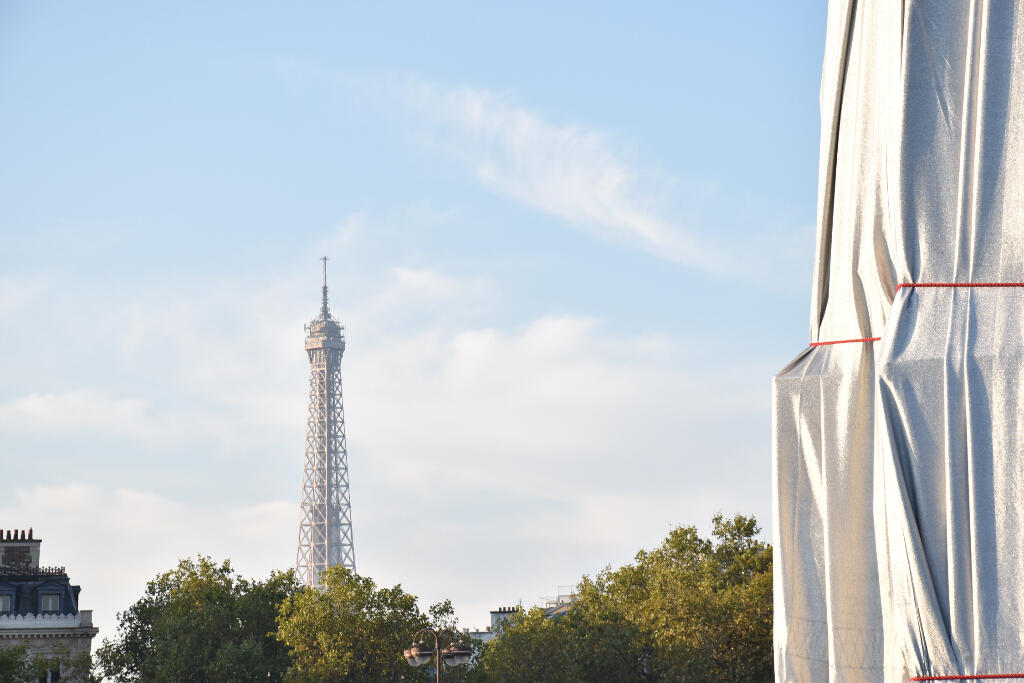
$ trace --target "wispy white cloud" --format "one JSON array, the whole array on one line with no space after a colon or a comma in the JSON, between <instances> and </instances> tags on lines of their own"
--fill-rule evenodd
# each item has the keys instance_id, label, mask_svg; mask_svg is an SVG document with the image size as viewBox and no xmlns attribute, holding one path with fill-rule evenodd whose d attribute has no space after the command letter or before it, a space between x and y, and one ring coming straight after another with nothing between
<instances>
[{"instance_id":1,"label":"wispy white cloud","mask_svg":"<svg viewBox=\"0 0 1024 683\"><path fill-rule=\"evenodd\" d=\"M468 86L445 88L412 78L395 82L390 88L375 80L377 91L394 90L398 99L416 115L433 145L468 165L480 183L495 192L562 219L569 224L606 239L624 242L647 250L667 260L713 273L729 269L729 254L702 239L692 227L683 225L666 200L679 185L667 175L638 166L613 144L605 133L579 125L554 123L520 103L510 95Z\"/></svg>"},{"instance_id":2,"label":"wispy white cloud","mask_svg":"<svg viewBox=\"0 0 1024 683\"><path fill-rule=\"evenodd\" d=\"M382 232L405 237L410 233L421 232L432 232L451 223L459 218L460 212L452 208L440 208L428 202L421 202L393 210L374 214L358 211L346 215L337 225L333 233L318 241L314 253L337 253L352 250L358 240L379 239Z\"/></svg>"},{"instance_id":3,"label":"wispy white cloud","mask_svg":"<svg viewBox=\"0 0 1024 683\"><path fill-rule=\"evenodd\" d=\"M482 277L462 278L452 276L431 268L396 267L390 270L388 279L381 290L360 304L352 314L357 323L367 325L371 333L384 327L407 322L410 316L428 317L434 326L448 321L453 313L463 315L468 311L480 311L493 301L495 294L493 285Z\"/></svg>"},{"instance_id":4,"label":"wispy white cloud","mask_svg":"<svg viewBox=\"0 0 1024 683\"><path fill-rule=\"evenodd\" d=\"M433 329L410 335L379 338L348 363L347 380L361 400L352 406L352 421L366 431L357 438L388 464L382 476L413 481L430 470L435 460L424 453L458 458L461 464L447 476L465 486L528 488L535 492L578 494L627 486L658 487L703 465L678 456L681 446L710 450L716 441L738 453L757 443L742 431L725 436L714 427L722 414L745 421L758 414L761 397L744 393L745 376L688 370L683 349L669 337L615 333L591 318L561 316L537 318L516 331L493 328ZM613 479L608 473L627 453L632 467ZM545 469L552 477L538 482L530 470ZM409 448L409 435L415 435L415 448ZM669 484L673 489L690 485L681 482Z\"/></svg>"},{"instance_id":5,"label":"wispy white cloud","mask_svg":"<svg viewBox=\"0 0 1024 683\"><path fill-rule=\"evenodd\" d=\"M30 394L14 398L0 404L0 433L21 433L60 436L71 434L98 434L118 436L146 437L152 435L157 426L147 409L145 400L137 397L113 398L95 390L87 389L72 389L56 393Z\"/></svg>"},{"instance_id":6,"label":"wispy white cloud","mask_svg":"<svg viewBox=\"0 0 1024 683\"><path fill-rule=\"evenodd\" d=\"M37 301L46 291L48 287L48 280L41 273L25 277L18 277L6 275L0 275L0 316L16 312Z\"/></svg>"}]
</instances>

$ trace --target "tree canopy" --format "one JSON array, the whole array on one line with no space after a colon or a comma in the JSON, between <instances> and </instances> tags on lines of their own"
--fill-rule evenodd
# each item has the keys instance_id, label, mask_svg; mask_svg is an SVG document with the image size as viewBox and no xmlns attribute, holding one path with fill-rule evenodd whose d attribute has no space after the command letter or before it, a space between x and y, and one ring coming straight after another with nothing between
<instances>
[{"instance_id":1,"label":"tree canopy","mask_svg":"<svg viewBox=\"0 0 1024 683\"><path fill-rule=\"evenodd\" d=\"M431 606L427 615L419 610L416 597L403 591L399 584L391 588L379 587L368 577L359 576L337 565L320 574L322 590L302 590L285 599L280 606L277 636L290 650L293 662L287 678L297 681L388 681L433 680L433 666L412 668L402 654L409 647L416 632L429 626L455 629L457 625L451 603L446 601ZM446 681L465 680L466 669L446 669L444 677Z\"/></svg>"},{"instance_id":2,"label":"tree canopy","mask_svg":"<svg viewBox=\"0 0 1024 683\"><path fill-rule=\"evenodd\" d=\"M568 681L594 680L623 681L663 680L682 681L764 681L773 680L772 627L772 547L756 539L759 529L754 519L737 515L729 520L718 514L713 520L712 539L702 538L694 526L674 528L658 549L638 552L633 562L613 571L610 567L581 581L572 607L562 619L547 619L539 608L514 617L499 630L499 636L486 647L479 663L490 680L527 681L537 680Z\"/></svg>"},{"instance_id":3,"label":"tree canopy","mask_svg":"<svg viewBox=\"0 0 1024 683\"><path fill-rule=\"evenodd\" d=\"M277 637L292 653L291 679L302 681L394 681L413 673L402 654L414 632L427 625L427 620L418 608L415 596L405 593L400 586L379 589L370 578L358 576L337 565L320 574L323 590L302 590L285 599L279 609Z\"/></svg>"},{"instance_id":4,"label":"tree canopy","mask_svg":"<svg viewBox=\"0 0 1024 683\"><path fill-rule=\"evenodd\" d=\"M237 576L228 560L218 565L206 556L181 560L177 568L158 576L148 583L145 595L127 610L119 614L117 636L113 641L105 639L96 653L97 663L104 676L119 681L282 680L289 664L288 649L273 637L278 605L298 589L292 572L274 572L266 581L251 581Z\"/></svg>"}]
</instances>

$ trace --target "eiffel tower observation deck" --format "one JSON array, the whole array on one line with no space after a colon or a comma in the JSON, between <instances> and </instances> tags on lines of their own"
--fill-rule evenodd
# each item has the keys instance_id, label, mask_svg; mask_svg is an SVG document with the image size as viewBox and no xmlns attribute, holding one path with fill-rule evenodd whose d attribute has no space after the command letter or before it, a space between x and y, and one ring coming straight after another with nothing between
<instances>
[{"instance_id":1,"label":"eiffel tower observation deck","mask_svg":"<svg viewBox=\"0 0 1024 683\"><path fill-rule=\"evenodd\" d=\"M326 273L327 257L323 257L323 278L321 311L305 328L307 334L305 346L310 362L310 384L301 508L296 565L297 578L305 585L319 587L319 574L328 567L339 564L355 572L355 566L340 363L345 349L344 328L329 312Z\"/></svg>"}]
</instances>

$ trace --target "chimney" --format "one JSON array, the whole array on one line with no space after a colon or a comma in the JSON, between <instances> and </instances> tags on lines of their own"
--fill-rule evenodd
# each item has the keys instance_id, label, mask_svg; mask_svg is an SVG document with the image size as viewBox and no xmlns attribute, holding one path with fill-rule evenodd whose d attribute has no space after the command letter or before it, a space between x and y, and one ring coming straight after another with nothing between
<instances>
[{"instance_id":1,"label":"chimney","mask_svg":"<svg viewBox=\"0 0 1024 683\"><path fill-rule=\"evenodd\" d=\"M39 565L41 540L33 538L33 530L0 530L0 565L20 569L38 569Z\"/></svg>"}]
</instances>

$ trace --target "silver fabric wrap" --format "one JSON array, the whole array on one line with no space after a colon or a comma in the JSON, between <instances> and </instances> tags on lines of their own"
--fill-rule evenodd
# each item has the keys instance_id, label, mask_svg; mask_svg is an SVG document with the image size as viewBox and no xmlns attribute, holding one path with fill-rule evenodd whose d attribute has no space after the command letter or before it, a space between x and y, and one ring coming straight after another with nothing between
<instances>
[{"instance_id":1,"label":"silver fabric wrap","mask_svg":"<svg viewBox=\"0 0 1024 683\"><path fill-rule=\"evenodd\" d=\"M1024 282L1024 136L1024 128L1024 22L1024 5L961 0L833 0L829 7L821 96L822 125L816 262L811 311L812 342L880 337L879 341L809 347L775 378L773 447L776 677L781 680L907 681L912 676L1024 673L1024 395L1024 288L896 288L901 283Z\"/></svg>"}]
</instances>

